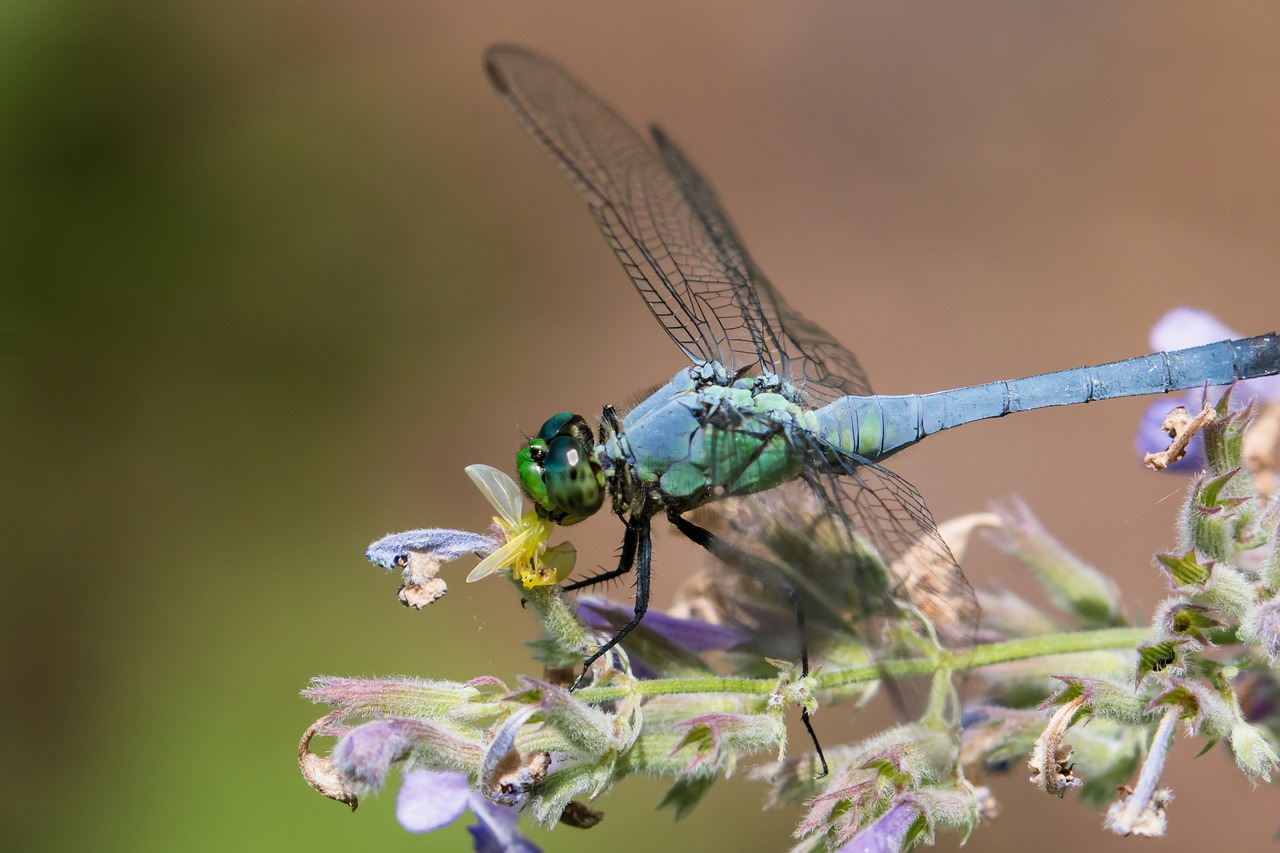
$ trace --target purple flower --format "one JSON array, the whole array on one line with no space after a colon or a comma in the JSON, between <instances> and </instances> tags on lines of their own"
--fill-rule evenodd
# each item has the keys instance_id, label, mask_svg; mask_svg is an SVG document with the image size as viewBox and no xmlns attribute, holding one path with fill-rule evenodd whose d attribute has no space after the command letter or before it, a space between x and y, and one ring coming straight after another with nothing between
<instances>
[{"instance_id":1,"label":"purple flower","mask_svg":"<svg viewBox=\"0 0 1280 853\"><path fill-rule=\"evenodd\" d=\"M331 755L335 765L345 778L377 790L385 783L387 772L393 762L401 759L410 749L414 740L413 721L390 718L369 722L352 730L339 741Z\"/></svg>"},{"instance_id":2,"label":"purple flower","mask_svg":"<svg viewBox=\"0 0 1280 853\"><path fill-rule=\"evenodd\" d=\"M660 611L647 613L646 620L654 632L676 646L692 653L699 653L712 650L729 650L751 638L746 632L722 625L718 625L698 620L676 617ZM598 598L590 601L579 601L579 613L598 605L603 600Z\"/></svg>"},{"instance_id":3,"label":"purple flower","mask_svg":"<svg viewBox=\"0 0 1280 853\"><path fill-rule=\"evenodd\" d=\"M474 739L428 721L406 717L387 717L364 723L346 732L334 747L331 757L335 767L345 780L351 784L377 790L385 783L390 767L414 752L439 760L447 760L454 766L467 766L482 759L484 754L482 746Z\"/></svg>"},{"instance_id":4,"label":"purple flower","mask_svg":"<svg viewBox=\"0 0 1280 853\"><path fill-rule=\"evenodd\" d=\"M920 813L918 807L909 800L903 800L895 805L839 848L837 853L898 853L903 847L903 843Z\"/></svg>"},{"instance_id":5,"label":"purple flower","mask_svg":"<svg viewBox=\"0 0 1280 853\"><path fill-rule=\"evenodd\" d=\"M386 535L372 543L366 551L366 557L378 566L389 570L404 568L411 552L417 551L434 557L441 563L448 562L468 554L486 556L498 547L498 543L493 537L464 531L445 529L420 529Z\"/></svg>"},{"instance_id":6,"label":"purple flower","mask_svg":"<svg viewBox=\"0 0 1280 853\"><path fill-rule=\"evenodd\" d=\"M633 634L634 639L628 648L634 675L643 679L659 678L662 660L646 660L645 652L662 654L654 645L654 640L663 641L683 653L695 655L714 650L729 650L750 640L750 634L740 629L693 619L680 618L661 611L650 611L645 620ZM633 614L630 608L600 596L582 595L576 601L577 614L589 627L599 630L616 630L630 620Z\"/></svg>"},{"instance_id":7,"label":"purple flower","mask_svg":"<svg viewBox=\"0 0 1280 853\"><path fill-rule=\"evenodd\" d=\"M469 828L476 853L542 853L539 848L520 834L517 827L518 809L494 804L469 786L464 773L420 771L406 773L396 801L396 817L406 830L417 833L430 832L454 822L469 808L479 821Z\"/></svg>"},{"instance_id":8,"label":"purple flower","mask_svg":"<svg viewBox=\"0 0 1280 853\"><path fill-rule=\"evenodd\" d=\"M1207 312L1185 307L1171 309L1153 327L1150 336L1150 346L1157 352L1198 346L1219 341L1238 338L1238 334ZM1142 415L1135 438L1135 449L1140 457L1165 450L1169 444L1169 436L1161 427L1168 412L1178 405L1185 405L1190 412L1200 411L1204 397L1204 389L1190 389L1179 399L1163 398L1149 405ZM1280 400L1280 376L1270 376L1239 382L1233 399L1245 400L1252 395L1263 401ZM1163 470L1194 473L1205 466L1205 454L1202 436L1196 435L1191 438L1185 457ZM1210 389L1210 402L1221 395Z\"/></svg>"}]
</instances>

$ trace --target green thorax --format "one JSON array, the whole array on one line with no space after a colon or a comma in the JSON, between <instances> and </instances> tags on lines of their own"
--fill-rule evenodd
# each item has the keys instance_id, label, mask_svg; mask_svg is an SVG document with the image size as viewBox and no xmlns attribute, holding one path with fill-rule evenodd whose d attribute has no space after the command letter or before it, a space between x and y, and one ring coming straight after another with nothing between
<instances>
[{"instance_id":1,"label":"green thorax","mask_svg":"<svg viewBox=\"0 0 1280 853\"><path fill-rule=\"evenodd\" d=\"M631 488L641 488L652 501L683 511L720 497L748 494L770 489L797 476L804 467L803 441L796 443L795 434L812 430L815 425L813 414L781 393L751 379L740 379L727 386L699 380L687 368L630 412L623 420L621 433L609 436L596 452L605 473L617 474L620 467L626 466Z\"/></svg>"}]
</instances>

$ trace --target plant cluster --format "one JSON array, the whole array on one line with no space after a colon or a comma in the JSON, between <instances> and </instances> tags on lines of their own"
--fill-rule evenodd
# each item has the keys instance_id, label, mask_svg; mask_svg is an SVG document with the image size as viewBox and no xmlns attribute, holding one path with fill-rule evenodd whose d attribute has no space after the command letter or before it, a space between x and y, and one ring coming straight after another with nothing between
<instances>
[{"instance_id":1,"label":"plant cluster","mask_svg":"<svg viewBox=\"0 0 1280 853\"><path fill-rule=\"evenodd\" d=\"M941 525L958 558L976 530L1016 557L1046 592L1043 608L1009 591L979 591L984 616L975 642L958 647L938 640L925 613L905 606L899 619L880 618L875 628L829 620L808 626L809 673L799 671L793 607L775 587L721 562L689 580L674 611L650 614L619 649L595 663L588 686L570 692L581 659L631 615L629 609L598 596L567 597L557 583L573 569L572 547L550 546L535 513L524 514L519 488L501 472L478 465L467 470L498 511L491 535L428 528L389 536L370 546L371 561L402 572L401 602L420 609L445 595L442 565L470 553L483 559L472 576L503 576L537 620L542 635L529 645L541 672L507 681L485 674L463 683L410 677L378 679L318 677L302 694L330 710L306 732L298 754L312 787L355 808L359 796L382 789L393 765L402 772L396 815L407 830L428 832L473 812L476 850L537 851L517 826L523 814L540 826L594 827L601 795L634 773L671 780L663 805L682 818L716 781L738 772L765 785L769 804L803 804L793 850L904 850L952 830L965 836L999 810L986 781L993 773L1024 767L1031 783L1058 798L1074 792L1103 810L1105 827L1122 835L1162 835L1173 794L1159 782L1169 750L1177 739L1197 739L1205 750L1222 743L1250 781L1268 781L1279 763L1280 503L1272 492L1276 465L1249 440L1280 423L1280 398L1232 411L1228 392L1211 407L1204 392L1194 414L1160 423L1175 434L1161 465L1184 453L1193 432L1203 468L1189 482L1173 546L1154 561L1169 591L1146 625L1133 624L1108 577L1071 554L1018 502ZM825 744L825 763L808 745L787 744L786 715L842 707L858 712L878 689L890 694L907 720L854 744ZM823 538L804 542L806 565L822 566ZM327 757L310 751L317 734L338 739ZM829 578L832 601L845 593Z\"/></svg>"}]
</instances>

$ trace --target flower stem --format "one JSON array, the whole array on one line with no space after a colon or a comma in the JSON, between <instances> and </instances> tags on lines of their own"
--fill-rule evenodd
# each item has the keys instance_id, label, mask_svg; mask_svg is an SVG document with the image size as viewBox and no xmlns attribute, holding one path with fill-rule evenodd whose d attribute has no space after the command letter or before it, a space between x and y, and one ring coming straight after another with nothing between
<instances>
[{"instance_id":1,"label":"flower stem","mask_svg":"<svg viewBox=\"0 0 1280 853\"><path fill-rule=\"evenodd\" d=\"M1130 794L1123 797L1109 809L1105 826L1122 837L1134 834L1148 836L1163 835L1165 827L1163 811L1171 796L1167 790L1162 797L1157 788L1173 739L1174 729L1181 710L1173 706L1164 713L1153 737L1147 757L1143 764L1136 786Z\"/></svg>"},{"instance_id":2,"label":"flower stem","mask_svg":"<svg viewBox=\"0 0 1280 853\"><path fill-rule=\"evenodd\" d=\"M813 677L819 688L829 688L876 680L886 675L896 677L929 674L942 669L967 670L1013 661L1080 652L1131 649L1152 635L1150 628L1113 628L1100 630L1054 634L980 645L961 651L940 650L934 657L903 660L894 660L826 671ZM629 694L647 696L683 694L735 693L765 696L775 690L776 680L710 676L687 678L658 679L635 682L629 685L609 685L582 689L575 694L586 702L603 702L619 699Z\"/></svg>"}]
</instances>

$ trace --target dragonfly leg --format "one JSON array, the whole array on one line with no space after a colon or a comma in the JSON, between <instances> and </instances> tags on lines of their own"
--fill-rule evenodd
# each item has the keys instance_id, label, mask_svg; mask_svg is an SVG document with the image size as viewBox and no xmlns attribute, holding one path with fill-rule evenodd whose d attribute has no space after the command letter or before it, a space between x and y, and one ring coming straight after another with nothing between
<instances>
[{"instance_id":1,"label":"dragonfly leg","mask_svg":"<svg viewBox=\"0 0 1280 853\"><path fill-rule=\"evenodd\" d=\"M607 439L609 432L617 434L622 432L621 422L616 409L611 403L604 406L599 427L598 436L599 443L603 444Z\"/></svg>"},{"instance_id":2,"label":"dragonfly leg","mask_svg":"<svg viewBox=\"0 0 1280 853\"><path fill-rule=\"evenodd\" d=\"M750 557L728 547L712 532L685 519L675 512L668 512L668 518L675 527L690 540L703 547L722 561L734 561L741 564L750 564ZM802 677L809 675L807 635L804 613L801 601L796 591L792 589L789 594L796 616L800 645ZM802 707L801 720L812 741L821 764L821 773L815 778L824 778L828 773L828 766L822 749L811 723L808 710ZM762 569L745 566L755 574L759 574Z\"/></svg>"},{"instance_id":3,"label":"dragonfly leg","mask_svg":"<svg viewBox=\"0 0 1280 853\"><path fill-rule=\"evenodd\" d=\"M574 690L583 685L591 665L608 652L615 646L641 622L648 608L652 549L649 518L639 519L634 518L628 522L623 557L627 557L626 539L634 539L632 553L635 559L636 581L636 592L633 618L584 661L582 672L570 690ZM618 574L624 573L621 565Z\"/></svg>"},{"instance_id":4,"label":"dragonfly leg","mask_svg":"<svg viewBox=\"0 0 1280 853\"><path fill-rule=\"evenodd\" d=\"M807 634L803 606L797 592L793 589L789 595L794 607L801 646L802 677L807 677L809 673ZM808 709L802 706L801 715L801 720L812 741L821 764L821 771L816 778L820 779L828 775L829 770L825 756L812 726Z\"/></svg>"}]
</instances>

